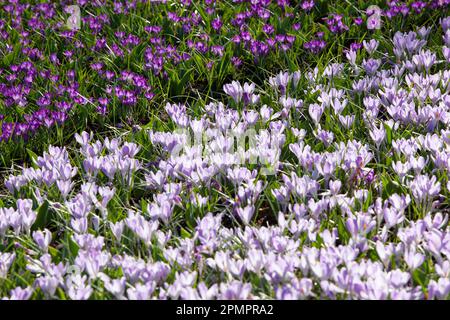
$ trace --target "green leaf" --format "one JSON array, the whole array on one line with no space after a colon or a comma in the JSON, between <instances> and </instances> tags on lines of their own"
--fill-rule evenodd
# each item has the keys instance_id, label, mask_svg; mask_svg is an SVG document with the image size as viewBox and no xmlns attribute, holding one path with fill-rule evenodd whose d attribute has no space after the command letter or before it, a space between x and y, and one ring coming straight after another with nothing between
<instances>
[{"instance_id":1,"label":"green leaf","mask_svg":"<svg viewBox=\"0 0 450 320\"><path fill-rule=\"evenodd\" d=\"M35 161L36 163L38 157L36 153L35 153L31 150L28 148L26 148L26 150L29 156L32 161L33 164L35 164Z\"/></svg>"},{"instance_id":2,"label":"green leaf","mask_svg":"<svg viewBox=\"0 0 450 320\"><path fill-rule=\"evenodd\" d=\"M76 257L78 254L79 248L77 244L73 241L71 237L68 237L69 251L72 257Z\"/></svg>"},{"instance_id":3,"label":"green leaf","mask_svg":"<svg viewBox=\"0 0 450 320\"><path fill-rule=\"evenodd\" d=\"M148 204L146 200L145 199L141 199L140 203L141 205L141 209L143 213L149 213L148 210Z\"/></svg>"},{"instance_id":4,"label":"green leaf","mask_svg":"<svg viewBox=\"0 0 450 320\"><path fill-rule=\"evenodd\" d=\"M366 211L367 211L369 207L372 202L373 199L372 194L372 190L369 190L367 198L363 206L363 210Z\"/></svg>"},{"instance_id":5,"label":"green leaf","mask_svg":"<svg viewBox=\"0 0 450 320\"><path fill-rule=\"evenodd\" d=\"M191 236L191 235L187 230L182 227L181 226L181 231L180 231L182 238L190 238Z\"/></svg>"},{"instance_id":6,"label":"green leaf","mask_svg":"<svg viewBox=\"0 0 450 320\"><path fill-rule=\"evenodd\" d=\"M47 200L45 200L43 204L39 207L36 220L33 225L32 224L31 230L36 230L44 228L49 223L51 219L49 210L49 204Z\"/></svg>"},{"instance_id":7,"label":"green leaf","mask_svg":"<svg viewBox=\"0 0 450 320\"><path fill-rule=\"evenodd\" d=\"M58 250L54 248L49 246L48 249L48 251L52 257L57 257L59 253L59 251Z\"/></svg>"},{"instance_id":8,"label":"green leaf","mask_svg":"<svg viewBox=\"0 0 450 320\"><path fill-rule=\"evenodd\" d=\"M386 132L387 144L390 145L391 145L392 141L392 130L390 126L386 124L384 125Z\"/></svg>"},{"instance_id":9,"label":"green leaf","mask_svg":"<svg viewBox=\"0 0 450 320\"><path fill-rule=\"evenodd\" d=\"M419 268L421 269L417 269L412 273L413 279L416 283L423 287L425 286L426 278L427 273L422 270L424 268Z\"/></svg>"}]
</instances>

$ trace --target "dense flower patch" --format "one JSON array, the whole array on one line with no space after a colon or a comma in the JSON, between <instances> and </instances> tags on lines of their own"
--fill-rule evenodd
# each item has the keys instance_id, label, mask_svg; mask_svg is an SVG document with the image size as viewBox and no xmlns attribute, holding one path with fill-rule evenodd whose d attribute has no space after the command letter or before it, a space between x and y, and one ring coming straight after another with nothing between
<instances>
[{"instance_id":1,"label":"dense flower patch","mask_svg":"<svg viewBox=\"0 0 450 320\"><path fill-rule=\"evenodd\" d=\"M450 16L437 24L396 32L387 40L367 39L344 50L345 61L329 63L322 68L313 66L292 72L280 71L267 78L259 85L250 79L225 83L222 98L196 104L166 103L164 110L165 116L159 125L136 127L119 135L105 137L84 130L75 135L76 146L49 146L41 156L34 156L33 163L5 178L8 196L3 197L0 212L0 281L4 281L0 291L5 298L138 299L313 299L447 299L450 294L450 230L448 222L450 183L448 178L450 143L449 121L450 95ZM340 16L333 16L325 21L333 33L346 32ZM122 76L124 83L131 79L144 93L152 90L138 84L139 76L129 73ZM307 11L312 1L302 1L301 6ZM214 30L222 27L224 22L214 21ZM277 1L288 13L287 2ZM432 34L438 35L439 42L429 40Z\"/></svg>"},{"instance_id":2,"label":"dense flower patch","mask_svg":"<svg viewBox=\"0 0 450 320\"><path fill-rule=\"evenodd\" d=\"M380 19L375 19L372 11L365 11L369 3L342 6L325 1L247 1L235 0L232 7L227 1L147 1L64 1L52 2L7 0L0 3L0 96L2 100L0 109L2 164L8 166L15 157L24 158L23 141L33 140L34 151L46 150L43 141L67 143L75 133L86 129L88 124L142 125L152 118L159 105L167 99L191 98L216 92L230 79L243 80L250 73L254 79L263 79L275 70L290 68L306 60L314 60L316 54L336 51L336 46L331 44L348 45L347 41L358 41L364 33L376 27L381 19L391 27L403 25L405 21L424 21L432 17L439 18L449 1L407 2L391 1L383 6ZM77 4L81 17L80 29L68 29L66 22L73 20L75 11L68 6ZM59 130L51 130L56 125Z\"/></svg>"}]
</instances>

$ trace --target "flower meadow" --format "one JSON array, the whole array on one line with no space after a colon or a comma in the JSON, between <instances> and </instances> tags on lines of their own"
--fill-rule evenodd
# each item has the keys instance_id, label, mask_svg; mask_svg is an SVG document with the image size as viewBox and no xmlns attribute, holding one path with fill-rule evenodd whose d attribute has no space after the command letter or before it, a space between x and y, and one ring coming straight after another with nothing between
<instances>
[{"instance_id":1,"label":"flower meadow","mask_svg":"<svg viewBox=\"0 0 450 320\"><path fill-rule=\"evenodd\" d=\"M291 0L67 1L55 2L0 0L0 217L0 297L4 299L140 299L270 299L419 300L450 299L450 20L449 1L295 1ZM69 24L79 12L79 26Z\"/></svg>"}]
</instances>

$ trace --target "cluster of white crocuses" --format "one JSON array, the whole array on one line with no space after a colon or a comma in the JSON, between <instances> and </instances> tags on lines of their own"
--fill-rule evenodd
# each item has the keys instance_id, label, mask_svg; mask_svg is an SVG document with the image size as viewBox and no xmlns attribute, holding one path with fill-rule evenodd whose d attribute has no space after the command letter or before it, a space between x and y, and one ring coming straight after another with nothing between
<instances>
[{"instance_id":1,"label":"cluster of white crocuses","mask_svg":"<svg viewBox=\"0 0 450 320\"><path fill-rule=\"evenodd\" d=\"M450 168L449 93L449 61L450 18L440 25L444 32L444 61L426 45L430 28L395 34L390 55L384 56L377 50L380 44L377 40L365 41L362 49L347 51L348 63L335 63L320 71L281 73L269 79L272 103L263 104L261 94L254 84L234 82L223 87L233 103L212 102L204 106L202 116L194 117L184 105L167 103L166 108L174 131L148 131L152 160L141 157L139 144L115 138L97 142L86 132L76 136L79 150L51 147L29 167L5 180L12 202L0 209L0 242L5 251L0 254L0 278L14 278L26 272L30 286L11 288L6 298L16 299L41 298L89 299L107 296L119 299L310 299L446 299L450 293L450 229L448 224L449 190L447 173ZM343 87L344 70L351 75Z\"/></svg>"}]
</instances>

